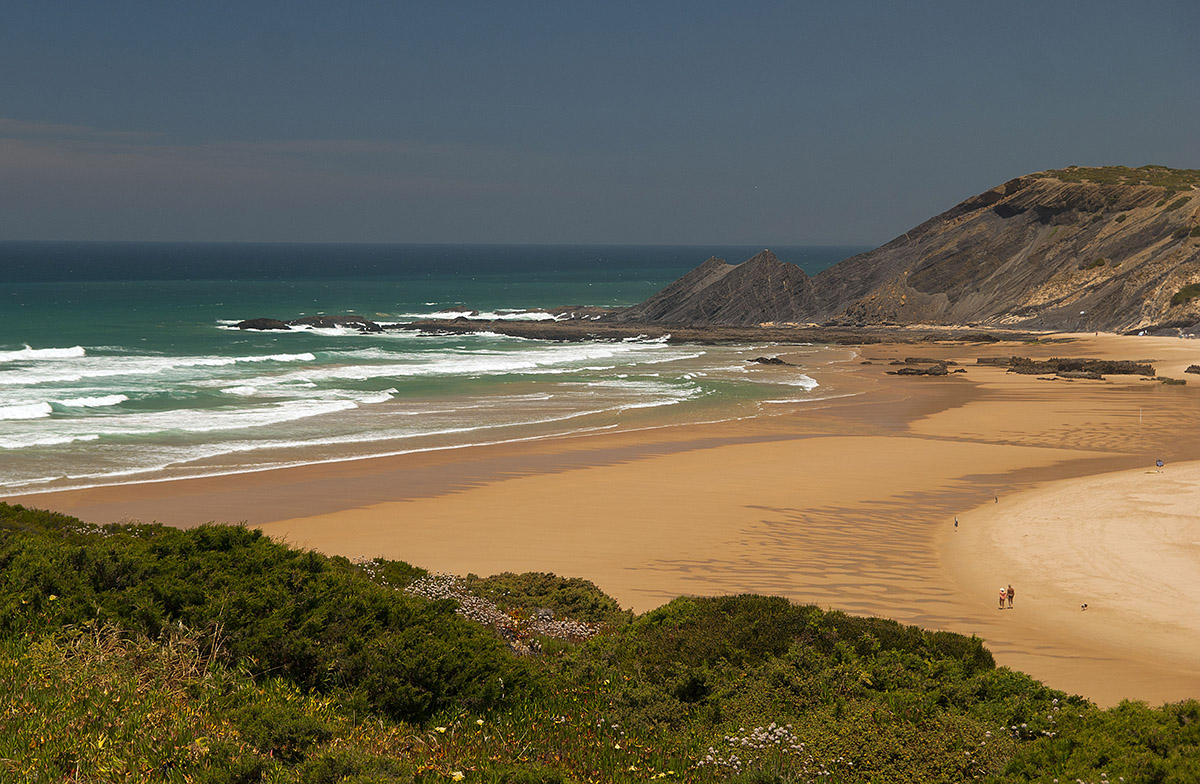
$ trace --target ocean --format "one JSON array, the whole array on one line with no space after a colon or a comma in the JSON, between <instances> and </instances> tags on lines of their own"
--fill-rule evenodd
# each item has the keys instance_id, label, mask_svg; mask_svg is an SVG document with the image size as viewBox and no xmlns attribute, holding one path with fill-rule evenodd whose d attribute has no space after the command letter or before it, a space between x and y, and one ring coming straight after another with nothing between
<instances>
[{"instance_id":1,"label":"ocean","mask_svg":"<svg viewBox=\"0 0 1200 784\"><path fill-rule=\"evenodd\" d=\"M0 496L121 483L234 473L303 464L618 429L632 429L753 416L837 394L821 369L847 358L845 350L804 346L808 361L799 369L747 364L748 357L772 353L772 346L698 346L643 339L561 344L488 334L453 335L299 328L284 332L242 331L233 325L246 318L357 314L385 324L474 313L503 318L546 317L524 311L565 305L627 306L639 302L713 255L739 263L761 248L682 246L511 246L0 242ZM773 252L813 274L866 247L783 247Z\"/></svg>"}]
</instances>

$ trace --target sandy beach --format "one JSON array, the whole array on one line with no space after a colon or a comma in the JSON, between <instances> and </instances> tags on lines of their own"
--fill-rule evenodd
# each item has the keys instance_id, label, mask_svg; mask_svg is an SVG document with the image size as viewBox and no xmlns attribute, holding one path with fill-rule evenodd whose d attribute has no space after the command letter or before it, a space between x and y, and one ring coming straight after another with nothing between
<instances>
[{"instance_id":1,"label":"sandy beach","mask_svg":"<svg viewBox=\"0 0 1200 784\"><path fill-rule=\"evenodd\" d=\"M1191 654L1200 642L1200 461L1200 426L1200 377L1182 372L1200 360L1200 344L1176 339L1079 335L1066 342L988 345L943 343L861 346L856 359L829 369L852 394L778 414L731 422L612 433L425 453L204 479L110 487L5 499L74 514L94 523L141 519L179 525L244 521L293 544L352 557L388 556L446 572L548 571L591 579L625 605L642 612L681 594L753 592L984 637L999 662L1108 706L1126 697L1156 703L1200 696L1200 666ZM1154 360L1159 375L1196 380L1185 387L1129 376L1092 380L1046 380L973 364L980 355ZM957 361L968 372L939 378L887 376L888 361L914 355ZM997 588L1012 583L1017 592L1013 610L996 609Z\"/></svg>"}]
</instances>

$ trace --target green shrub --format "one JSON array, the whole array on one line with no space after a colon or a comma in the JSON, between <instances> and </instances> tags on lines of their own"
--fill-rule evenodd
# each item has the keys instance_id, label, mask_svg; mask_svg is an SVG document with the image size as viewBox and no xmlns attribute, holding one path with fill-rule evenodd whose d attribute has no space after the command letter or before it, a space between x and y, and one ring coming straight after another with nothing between
<instances>
[{"instance_id":1,"label":"green shrub","mask_svg":"<svg viewBox=\"0 0 1200 784\"><path fill-rule=\"evenodd\" d=\"M1115 222L1118 223L1124 222L1129 216L1125 213L1118 214L1115 219Z\"/></svg>"},{"instance_id":2,"label":"green shrub","mask_svg":"<svg viewBox=\"0 0 1200 784\"><path fill-rule=\"evenodd\" d=\"M482 710L513 700L535 688L536 677L527 663L508 656L503 643L490 632L455 615L453 602L429 602L376 583L342 558L330 558L272 542L257 531L231 526L204 526L184 531L160 526L91 527L75 521L0 505L0 520L12 533L0 541L0 634L35 633L98 619L154 638L177 624L202 631L230 662L247 662L254 672L286 676L307 689L339 694L363 707L416 723L451 705Z\"/></svg>"},{"instance_id":3,"label":"green shrub","mask_svg":"<svg viewBox=\"0 0 1200 784\"><path fill-rule=\"evenodd\" d=\"M329 728L320 720L302 712L297 705L289 702L277 703L256 702L234 713L234 721L242 737L261 753L286 762L297 762L305 757L305 752L315 744L327 741L332 736Z\"/></svg>"},{"instance_id":4,"label":"green shrub","mask_svg":"<svg viewBox=\"0 0 1200 784\"><path fill-rule=\"evenodd\" d=\"M1172 297L1170 301L1171 306L1175 306L1188 303L1192 300L1200 297L1200 283L1190 283L1179 289Z\"/></svg>"},{"instance_id":5,"label":"green shrub","mask_svg":"<svg viewBox=\"0 0 1200 784\"><path fill-rule=\"evenodd\" d=\"M428 571L422 568L416 567L402 561L398 561L381 558L377 558L367 561L362 561L355 564L359 569L374 581L386 587L397 589L403 589L417 579L428 575Z\"/></svg>"},{"instance_id":6,"label":"green shrub","mask_svg":"<svg viewBox=\"0 0 1200 784\"><path fill-rule=\"evenodd\" d=\"M298 784L414 784L417 780L410 766L399 761L364 753L337 749L314 755L295 768L289 780Z\"/></svg>"},{"instance_id":7,"label":"green shrub","mask_svg":"<svg viewBox=\"0 0 1200 784\"><path fill-rule=\"evenodd\" d=\"M1190 201L1190 197L1184 196L1176 200L1166 207L1165 211L1172 211L1186 204Z\"/></svg>"},{"instance_id":8,"label":"green shrub","mask_svg":"<svg viewBox=\"0 0 1200 784\"><path fill-rule=\"evenodd\" d=\"M1081 262L1077 268L1081 270L1091 270L1096 268L1105 266L1108 261L1104 258L1099 258L1089 262Z\"/></svg>"},{"instance_id":9,"label":"green shrub","mask_svg":"<svg viewBox=\"0 0 1200 784\"><path fill-rule=\"evenodd\" d=\"M463 581L466 588L473 593L494 603L506 611L527 612L540 608L551 609L556 615L591 623L619 624L627 622L631 616L630 612L622 609L614 599L605 594L592 582L579 578L562 578L550 573L533 572L520 574L506 572L484 578L469 574Z\"/></svg>"},{"instance_id":10,"label":"green shrub","mask_svg":"<svg viewBox=\"0 0 1200 784\"><path fill-rule=\"evenodd\" d=\"M1005 782L1046 781L1049 771L1062 781L1200 782L1200 703L1189 700L1155 710L1141 703L1127 701L1108 711L1062 711L1056 735L1040 737L1018 748L1003 773Z\"/></svg>"}]
</instances>

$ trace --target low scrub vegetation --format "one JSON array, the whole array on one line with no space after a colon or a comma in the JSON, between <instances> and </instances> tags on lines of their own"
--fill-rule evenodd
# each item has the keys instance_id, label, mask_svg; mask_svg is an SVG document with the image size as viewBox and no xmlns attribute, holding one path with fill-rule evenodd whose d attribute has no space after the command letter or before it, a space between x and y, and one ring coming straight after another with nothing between
<instances>
[{"instance_id":1,"label":"low scrub vegetation","mask_svg":"<svg viewBox=\"0 0 1200 784\"><path fill-rule=\"evenodd\" d=\"M1200 170L1192 169L1175 169L1152 165L1133 168L1121 166L1091 167L1070 166L1064 169L1048 171L1044 173L1065 182L1087 182L1101 184L1136 185L1146 185L1162 187L1175 192L1200 184Z\"/></svg>"},{"instance_id":2,"label":"low scrub vegetation","mask_svg":"<svg viewBox=\"0 0 1200 784\"><path fill-rule=\"evenodd\" d=\"M460 616L456 599L427 599L410 591L433 577L401 561L356 563L291 549L240 528L91 527L69 517L0 504L0 780L100 782L514 782L905 782L1200 781L1200 703L1190 701L1155 709L1133 702L1105 711L996 664L980 640L751 595L680 599L634 618L588 581L539 574L463 578L454 588L518 618L545 613L599 626L601 633L517 657L493 628Z\"/></svg>"}]
</instances>

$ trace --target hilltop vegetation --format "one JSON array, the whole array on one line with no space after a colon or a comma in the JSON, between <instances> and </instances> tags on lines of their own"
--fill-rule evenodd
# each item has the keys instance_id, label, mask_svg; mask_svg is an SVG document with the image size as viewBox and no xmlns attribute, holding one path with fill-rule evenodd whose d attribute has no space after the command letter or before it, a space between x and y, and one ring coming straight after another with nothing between
<instances>
[{"instance_id":1,"label":"hilltop vegetation","mask_svg":"<svg viewBox=\"0 0 1200 784\"><path fill-rule=\"evenodd\" d=\"M1135 168L1120 166L1090 167L1070 166L1064 169L1042 172L1040 176L1049 176L1065 182L1088 182L1100 184L1131 185L1146 185L1178 190L1189 189L1195 186L1200 186L1200 169L1173 169L1161 166L1148 165Z\"/></svg>"},{"instance_id":2,"label":"hilltop vegetation","mask_svg":"<svg viewBox=\"0 0 1200 784\"><path fill-rule=\"evenodd\" d=\"M576 613L604 630L587 640L542 639L539 656L516 656L495 631L456 614L460 601L422 599L404 588L429 579L422 569L395 560L359 564L285 547L244 528L207 526L186 531L156 526L93 527L63 515L0 505L0 779L26 781L315 782L630 782L647 780L773 782L1081 781L1200 781L1200 703L1190 701L1157 709L1131 702L1107 712L996 665L979 640L794 604L772 597L683 598L634 618L589 582L540 574L468 578L461 584L516 616Z\"/></svg>"}]
</instances>

